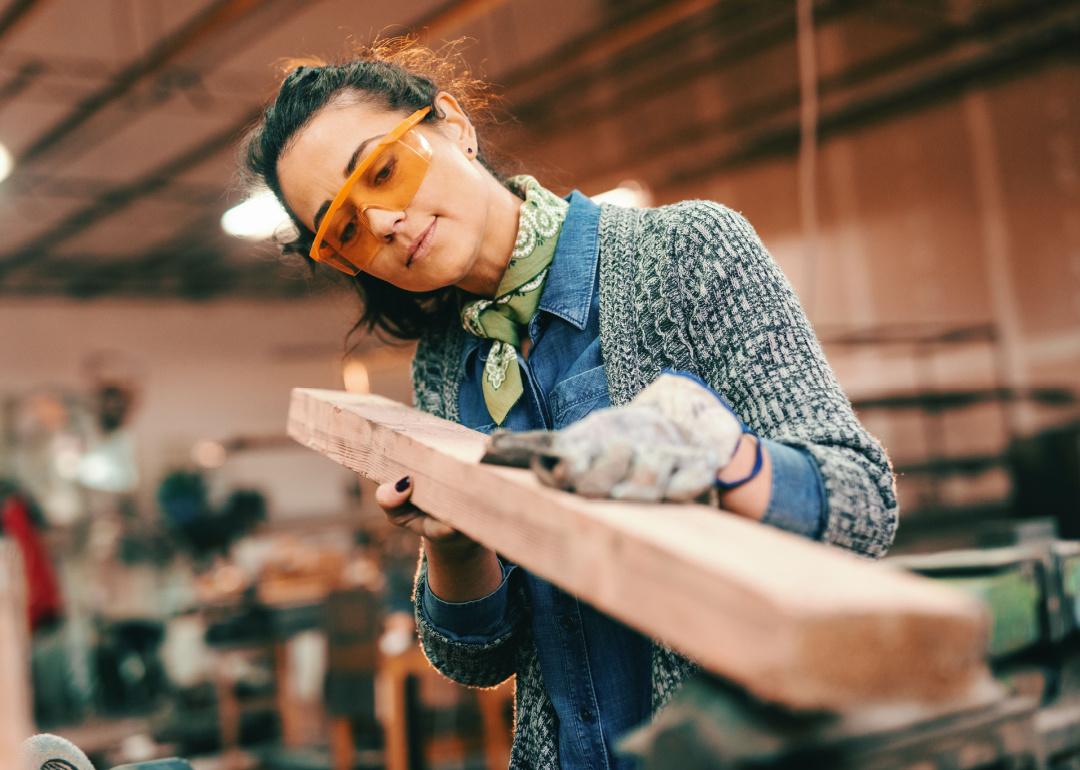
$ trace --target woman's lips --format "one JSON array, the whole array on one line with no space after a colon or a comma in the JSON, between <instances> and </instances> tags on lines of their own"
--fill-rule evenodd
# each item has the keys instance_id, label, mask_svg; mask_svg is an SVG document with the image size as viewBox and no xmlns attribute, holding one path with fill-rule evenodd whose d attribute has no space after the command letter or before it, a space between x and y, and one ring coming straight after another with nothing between
<instances>
[{"instance_id":1,"label":"woman's lips","mask_svg":"<svg viewBox=\"0 0 1080 770\"><path fill-rule=\"evenodd\" d=\"M406 261L406 268L410 267L417 260L422 258L430 250L434 237L437 221L437 216L421 235L414 249Z\"/></svg>"}]
</instances>

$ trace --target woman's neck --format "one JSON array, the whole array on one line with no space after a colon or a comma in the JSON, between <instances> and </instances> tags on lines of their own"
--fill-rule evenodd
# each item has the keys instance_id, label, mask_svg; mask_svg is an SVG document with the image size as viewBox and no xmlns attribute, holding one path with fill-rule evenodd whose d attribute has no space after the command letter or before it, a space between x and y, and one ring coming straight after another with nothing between
<instances>
[{"instance_id":1,"label":"woman's neck","mask_svg":"<svg viewBox=\"0 0 1080 770\"><path fill-rule=\"evenodd\" d=\"M477 258L471 270L456 286L467 292L481 297L494 297L508 266L517 236L522 200L492 177L490 181L493 185L484 235Z\"/></svg>"}]
</instances>

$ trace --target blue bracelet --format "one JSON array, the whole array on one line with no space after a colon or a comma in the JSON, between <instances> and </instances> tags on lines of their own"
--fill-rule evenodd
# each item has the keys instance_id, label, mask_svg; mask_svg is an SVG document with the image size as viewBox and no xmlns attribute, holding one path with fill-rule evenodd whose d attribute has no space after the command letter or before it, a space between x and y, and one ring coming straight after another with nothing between
<instances>
[{"instance_id":1,"label":"blue bracelet","mask_svg":"<svg viewBox=\"0 0 1080 770\"><path fill-rule=\"evenodd\" d=\"M714 482L715 487L721 491L730 491L754 479L760 472L763 466L763 443L759 437L751 431L747 430L742 436L751 435L756 439L756 452L754 465L747 475L740 479L729 482L722 481L718 477Z\"/></svg>"},{"instance_id":2,"label":"blue bracelet","mask_svg":"<svg viewBox=\"0 0 1080 770\"><path fill-rule=\"evenodd\" d=\"M763 450L762 443L759 437L743 423L727 400L716 391L696 373L666 367L661 370L661 374L669 374L690 379L710 392L725 409L738 419L743 428L743 435L752 435L757 441L755 461L751 470L744 478L731 482L726 482L716 479L714 483L715 487L721 491L728 491L736 488L754 479L760 472L763 466Z\"/></svg>"}]
</instances>

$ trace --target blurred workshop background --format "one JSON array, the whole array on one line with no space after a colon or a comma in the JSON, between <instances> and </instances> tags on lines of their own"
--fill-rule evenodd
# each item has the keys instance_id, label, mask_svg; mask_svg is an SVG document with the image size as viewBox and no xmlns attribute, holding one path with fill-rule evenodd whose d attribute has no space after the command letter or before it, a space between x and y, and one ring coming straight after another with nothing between
<instances>
[{"instance_id":1,"label":"blurred workshop background","mask_svg":"<svg viewBox=\"0 0 1080 770\"><path fill-rule=\"evenodd\" d=\"M280 257L269 236L282 225L273 201L238 184L236 141L274 91L283 57L347 55L350 44L411 32L433 47L462 37L461 55L502 97L495 147L550 186L636 207L707 197L745 213L792 281L859 416L886 445L898 470L902 514L896 553L999 546L1038 536L1080 537L1080 1L1044 0L5 0L0 21L0 549L18 550L30 579L34 719L84 745L104 766L169 754L194 757L201 768L499 767L509 746L510 689L470 693L432 674L415 649L409 595L418 542L386 525L366 482L286 439L284 427L290 387L346 388L409 401L409 348L349 335L357 300L339 283Z\"/></svg>"}]
</instances>

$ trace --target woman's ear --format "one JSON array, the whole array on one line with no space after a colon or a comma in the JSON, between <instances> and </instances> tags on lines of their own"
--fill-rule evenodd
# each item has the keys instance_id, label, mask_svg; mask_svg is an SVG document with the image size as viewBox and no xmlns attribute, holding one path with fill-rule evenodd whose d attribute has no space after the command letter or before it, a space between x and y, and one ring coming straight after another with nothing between
<instances>
[{"instance_id":1,"label":"woman's ear","mask_svg":"<svg viewBox=\"0 0 1080 770\"><path fill-rule=\"evenodd\" d=\"M436 96L433 102L436 111L442 118L438 125L450 139L460 146L461 151L469 157L474 157L478 151L476 132L474 127L455 97L444 91L440 91Z\"/></svg>"}]
</instances>

